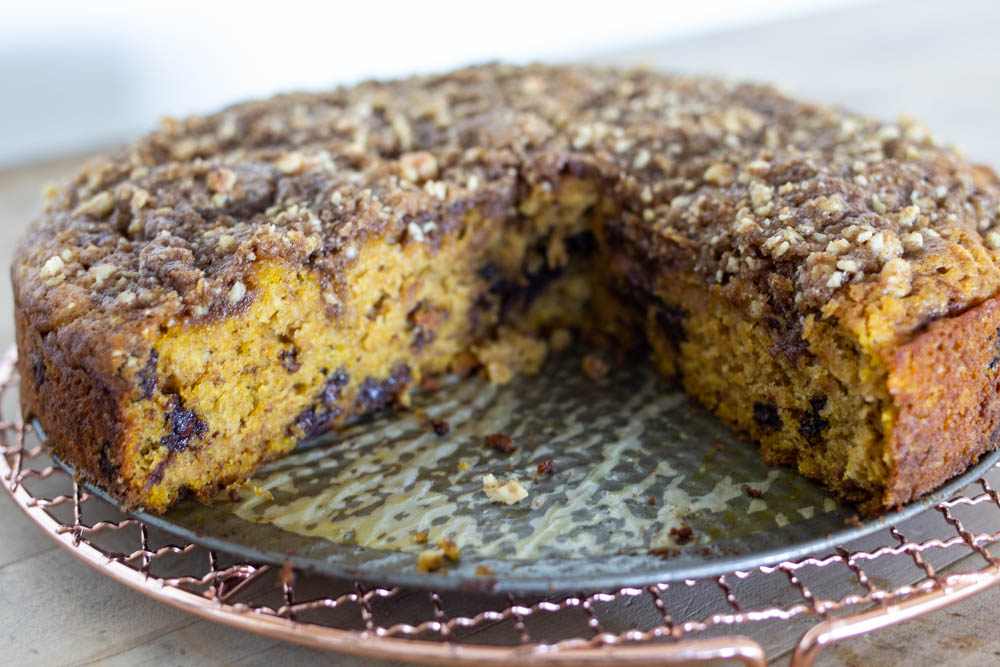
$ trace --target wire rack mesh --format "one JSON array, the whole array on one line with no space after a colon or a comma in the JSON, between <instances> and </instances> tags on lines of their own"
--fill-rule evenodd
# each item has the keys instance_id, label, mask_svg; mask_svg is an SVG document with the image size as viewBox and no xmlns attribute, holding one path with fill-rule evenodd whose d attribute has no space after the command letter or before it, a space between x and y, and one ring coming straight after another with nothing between
<instances>
[{"instance_id":1,"label":"wire rack mesh","mask_svg":"<svg viewBox=\"0 0 1000 667\"><path fill-rule=\"evenodd\" d=\"M708 578L551 597L452 593L373 586L327 578L293 568L241 561L227 554L182 542L129 516L87 492L52 461L30 427L18 417L16 351L11 349L0 360L0 481L16 503L42 529L68 551L114 579L159 600L217 622L319 648L400 660L448 663L564 662L596 664L625 661L634 664L731 660L759 666L778 654L790 653L792 665L810 665L826 645L918 617L973 595L1000 582L1000 560L990 552L1000 539L1000 493L994 488L996 469L919 517L894 524L890 514L884 530L825 553Z\"/></svg>"}]
</instances>

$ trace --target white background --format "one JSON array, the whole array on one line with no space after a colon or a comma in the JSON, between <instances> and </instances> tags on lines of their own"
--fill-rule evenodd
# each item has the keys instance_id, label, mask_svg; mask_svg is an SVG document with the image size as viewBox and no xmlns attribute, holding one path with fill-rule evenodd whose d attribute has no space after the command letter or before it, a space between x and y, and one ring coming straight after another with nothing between
<instances>
[{"instance_id":1,"label":"white background","mask_svg":"<svg viewBox=\"0 0 1000 667\"><path fill-rule=\"evenodd\" d=\"M126 139L151 127L158 117L213 110L223 104L291 89L319 89L368 77L384 77L439 70L494 59L516 62L585 59L686 35L714 31L857 4L866 0L742 0L659 2L620 0L565 2L526 0L375 2L360 0L348 3L270 0L266 2L152 1L113 2L97 0L5 4L0 0L0 166L99 147Z\"/></svg>"}]
</instances>

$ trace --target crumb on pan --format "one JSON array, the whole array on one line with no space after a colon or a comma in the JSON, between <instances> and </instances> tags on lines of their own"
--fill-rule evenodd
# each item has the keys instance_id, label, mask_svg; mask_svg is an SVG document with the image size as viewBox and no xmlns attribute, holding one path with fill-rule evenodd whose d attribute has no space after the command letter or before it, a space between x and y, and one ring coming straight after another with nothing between
<instances>
[{"instance_id":1,"label":"crumb on pan","mask_svg":"<svg viewBox=\"0 0 1000 667\"><path fill-rule=\"evenodd\" d=\"M497 433L485 436L485 444L490 447L490 448L503 453L511 453L515 451L517 447L513 439L505 434Z\"/></svg>"},{"instance_id":2,"label":"crumb on pan","mask_svg":"<svg viewBox=\"0 0 1000 667\"><path fill-rule=\"evenodd\" d=\"M417 572L433 572L438 570L444 565L445 553L442 549L428 549L420 552L417 559Z\"/></svg>"},{"instance_id":3,"label":"crumb on pan","mask_svg":"<svg viewBox=\"0 0 1000 667\"><path fill-rule=\"evenodd\" d=\"M439 537L436 541L437 546L445 555L449 560L457 560L460 556L460 549L456 544L456 543L449 538L443 537Z\"/></svg>"},{"instance_id":4,"label":"crumb on pan","mask_svg":"<svg viewBox=\"0 0 1000 667\"><path fill-rule=\"evenodd\" d=\"M492 474L488 474L483 477L483 490L491 502L503 503L509 505L515 504L528 497L528 491L515 476L505 482L501 482Z\"/></svg>"},{"instance_id":5,"label":"crumb on pan","mask_svg":"<svg viewBox=\"0 0 1000 667\"><path fill-rule=\"evenodd\" d=\"M605 377L610 369L609 364L595 354L587 354L582 361L582 370L587 377L592 380L596 380Z\"/></svg>"}]
</instances>

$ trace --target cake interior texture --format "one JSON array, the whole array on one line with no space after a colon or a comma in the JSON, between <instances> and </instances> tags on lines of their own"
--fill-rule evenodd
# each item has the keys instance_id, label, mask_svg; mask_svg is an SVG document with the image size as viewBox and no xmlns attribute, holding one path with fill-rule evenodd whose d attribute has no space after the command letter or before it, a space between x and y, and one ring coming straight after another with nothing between
<instances>
[{"instance_id":1,"label":"cake interior texture","mask_svg":"<svg viewBox=\"0 0 1000 667\"><path fill-rule=\"evenodd\" d=\"M992 297L998 274L984 233L957 221L942 235L921 207L924 185L940 195L926 165L872 195L857 179L859 147L844 166L836 158L849 139L826 138L810 151L786 145L802 127L790 117L804 109L768 90L729 90L713 82L712 95L729 95L714 128L631 137L623 163L644 171L653 154L670 156L647 178L665 191L634 182L597 150L580 155L596 139L575 125L551 151L476 158L486 166L445 179L446 156L420 145L419 120L402 121L385 110L364 121L389 135L376 167L418 194L386 204L398 215L389 223L363 208L377 186L345 198L338 174L365 171L333 163L349 151L263 145L251 169L244 151L217 154L181 143L202 131L168 126L112 176L95 167L53 200L51 218L27 236L13 267L25 411L39 416L58 454L131 505L162 512L185 494L205 498L246 479L258 466L353 416L407 403L408 391L435 375L479 369L497 383L540 368L555 332L572 331L593 345L611 346L647 360L723 420L758 443L767 461L792 465L869 514L908 502L964 469L997 443L999 315ZM463 74L482 86L620 86L671 90L703 85L646 74L490 67ZM954 206L988 208L995 219L996 177L928 144L929 160L965 187ZM878 125L809 106L817 137L851 122L883 163L905 162L906 147ZM799 251L804 235L819 233L812 252L830 254L814 295L798 276L818 263ZM228 133L226 113L188 122L216 137ZM353 207L333 233L314 204L321 199L334 212ZM265 202L247 208L258 171L270 186ZM772 124L725 116L738 102ZM280 102L283 118L313 101L294 98ZM728 135L756 142L737 160ZM918 249L911 230L917 218L925 225ZM768 139L769 127L787 130L782 141ZM742 232L755 238L753 247L732 240ZM477 147L512 141L477 137ZM703 126L711 108L695 114ZM294 135L294 122L278 134Z\"/></svg>"}]
</instances>

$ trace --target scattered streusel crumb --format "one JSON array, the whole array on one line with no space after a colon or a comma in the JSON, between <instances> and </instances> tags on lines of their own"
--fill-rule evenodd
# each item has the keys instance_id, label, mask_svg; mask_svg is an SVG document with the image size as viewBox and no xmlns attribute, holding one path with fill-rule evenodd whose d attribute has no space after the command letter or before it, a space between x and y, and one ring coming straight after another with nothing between
<instances>
[{"instance_id":1,"label":"scattered streusel crumb","mask_svg":"<svg viewBox=\"0 0 1000 667\"><path fill-rule=\"evenodd\" d=\"M472 351L477 360L485 367L488 378L496 384L507 384L519 373L532 374L537 373L546 356L547 348L546 343L532 336L524 334L505 326L500 326L496 340L472 347Z\"/></svg>"},{"instance_id":2,"label":"scattered streusel crumb","mask_svg":"<svg viewBox=\"0 0 1000 667\"><path fill-rule=\"evenodd\" d=\"M483 490L490 501L503 503L509 505L515 504L528 497L528 492L516 477L511 478L505 482L501 482L492 474L488 474L483 477Z\"/></svg>"},{"instance_id":3,"label":"scattered streusel crumb","mask_svg":"<svg viewBox=\"0 0 1000 667\"><path fill-rule=\"evenodd\" d=\"M596 380L606 376L610 369L609 365L604 360L597 356L592 354L587 354L582 361L582 368L585 375L592 380Z\"/></svg>"},{"instance_id":4,"label":"scattered streusel crumb","mask_svg":"<svg viewBox=\"0 0 1000 667\"><path fill-rule=\"evenodd\" d=\"M423 551L418 555L417 562L417 572L431 572L439 570L444 565L445 552L440 549L428 549Z\"/></svg>"},{"instance_id":5,"label":"scattered streusel crumb","mask_svg":"<svg viewBox=\"0 0 1000 667\"><path fill-rule=\"evenodd\" d=\"M428 536L428 531L424 530L425 531L418 531L411 534L410 538L413 543L418 544L423 544L427 542Z\"/></svg>"},{"instance_id":6,"label":"scattered streusel crumb","mask_svg":"<svg viewBox=\"0 0 1000 667\"><path fill-rule=\"evenodd\" d=\"M460 556L460 549L455 542L448 538L444 537L439 537L436 542L437 547L442 550L446 557L451 560L457 560Z\"/></svg>"},{"instance_id":7,"label":"scattered streusel crumb","mask_svg":"<svg viewBox=\"0 0 1000 667\"><path fill-rule=\"evenodd\" d=\"M553 473L554 463L552 459L547 459L540 462L537 466L537 471L539 475L550 475Z\"/></svg>"},{"instance_id":8,"label":"scattered streusel crumb","mask_svg":"<svg viewBox=\"0 0 1000 667\"><path fill-rule=\"evenodd\" d=\"M670 537L673 537L679 544L683 544L691 539L693 535L693 529L686 524L683 524L679 527L672 528L669 532Z\"/></svg>"},{"instance_id":9,"label":"scattered streusel crumb","mask_svg":"<svg viewBox=\"0 0 1000 667\"><path fill-rule=\"evenodd\" d=\"M517 449L517 447L513 439L504 434L496 433L485 436L485 444L495 450L506 454L511 453Z\"/></svg>"},{"instance_id":10,"label":"scattered streusel crumb","mask_svg":"<svg viewBox=\"0 0 1000 667\"><path fill-rule=\"evenodd\" d=\"M480 565L475 568L475 574L479 576L490 576L494 574L494 571L487 565Z\"/></svg>"}]
</instances>

